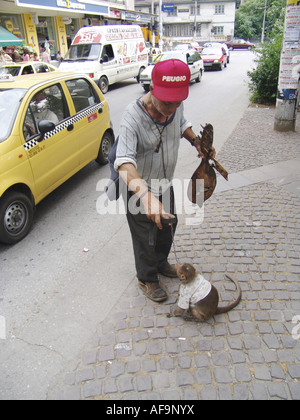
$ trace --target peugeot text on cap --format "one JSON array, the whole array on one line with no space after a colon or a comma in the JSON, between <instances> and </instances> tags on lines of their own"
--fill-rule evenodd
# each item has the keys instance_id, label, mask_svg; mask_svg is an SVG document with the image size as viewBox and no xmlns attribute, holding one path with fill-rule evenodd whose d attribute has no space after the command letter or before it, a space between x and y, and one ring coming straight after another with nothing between
<instances>
[{"instance_id":1,"label":"peugeot text on cap","mask_svg":"<svg viewBox=\"0 0 300 420\"><path fill-rule=\"evenodd\" d=\"M180 60L176 59L171 59L159 62L155 65L152 73L153 91L154 96L161 101L172 102L177 102L185 100L188 96L189 90L190 76L191 78L190 70L187 64Z\"/></svg>"}]
</instances>

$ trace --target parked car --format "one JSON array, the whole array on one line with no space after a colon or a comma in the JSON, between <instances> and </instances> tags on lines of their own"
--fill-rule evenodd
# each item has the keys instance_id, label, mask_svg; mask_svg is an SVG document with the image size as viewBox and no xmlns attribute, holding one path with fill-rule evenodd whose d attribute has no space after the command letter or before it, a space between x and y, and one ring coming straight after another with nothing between
<instances>
[{"instance_id":1,"label":"parked car","mask_svg":"<svg viewBox=\"0 0 300 420\"><path fill-rule=\"evenodd\" d=\"M140 78L140 82L147 93L150 87L152 71L155 64L159 61L164 61L170 59L178 59L188 64L191 72L191 82L193 81L200 82L204 71L203 61L199 53L194 50L190 49L188 50L170 51L163 53L157 57L155 61L144 70L141 74Z\"/></svg>"},{"instance_id":2,"label":"parked car","mask_svg":"<svg viewBox=\"0 0 300 420\"><path fill-rule=\"evenodd\" d=\"M174 47L174 51L184 51L190 49L196 49L190 44L192 43L184 43L182 44L178 44Z\"/></svg>"},{"instance_id":3,"label":"parked car","mask_svg":"<svg viewBox=\"0 0 300 420\"><path fill-rule=\"evenodd\" d=\"M99 88L88 76L75 74L56 72L52 73L13 77L4 73L0 79L0 243L15 244L27 235L32 225L35 206L50 193L91 161L95 160L100 164L107 164L108 154L114 142L114 134L111 125L109 107Z\"/></svg>"},{"instance_id":4,"label":"parked car","mask_svg":"<svg viewBox=\"0 0 300 420\"><path fill-rule=\"evenodd\" d=\"M205 70L212 69L216 69L223 70L224 67L227 67L227 56L225 52L224 48L210 47L205 47L202 52L201 54L203 61Z\"/></svg>"},{"instance_id":5,"label":"parked car","mask_svg":"<svg viewBox=\"0 0 300 420\"><path fill-rule=\"evenodd\" d=\"M255 49L255 44L252 43L244 40L245 39L233 39L233 40L226 42L226 44L230 50L237 49L245 49L252 50L254 47Z\"/></svg>"},{"instance_id":6,"label":"parked car","mask_svg":"<svg viewBox=\"0 0 300 420\"><path fill-rule=\"evenodd\" d=\"M7 64L1 67L0 70L0 74L10 74L13 76L17 76L30 74L43 73L47 73L57 71L57 67L53 65L47 63L41 62L20 62L18 63L13 63Z\"/></svg>"},{"instance_id":7,"label":"parked car","mask_svg":"<svg viewBox=\"0 0 300 420\"><path fill-rule=\"evenodd\" d=\"M199 52L201 51L201 47L198 42L194 41L190 41L192 42L186 43L178 44L173 48L175 51L182 50L193 49Z\"/></svg>"},{"instance_id":8,"label":"parked car","mask_svg":"<svg viewBox=\"0 0 300 420\"><path fill-rule=\"evenodd\" d=\"M226 44L225 43L213 42L207 42L203 45L204 49L205 47L220 48L224 48L225 51L227 56L227 64L229 64L230 60L230 51Z\"/></svg>"}]
</instances>

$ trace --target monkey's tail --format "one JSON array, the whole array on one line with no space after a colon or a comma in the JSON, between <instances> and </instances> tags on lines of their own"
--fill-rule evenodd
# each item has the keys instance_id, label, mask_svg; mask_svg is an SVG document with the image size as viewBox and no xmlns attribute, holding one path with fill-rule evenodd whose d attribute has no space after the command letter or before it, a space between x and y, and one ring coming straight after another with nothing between
<instances>
[{"instance_id":1,"label":"monkey's tail","mask_svg":"<svg viewBox=\"0 0 300 420\"><path fill-rule=\"evenodd\" d=\"M217 314L221 314L225 313L229 311L238 305L241 300L242 294L242 292L239 283L234 279L227 275L225 275L226 278L230 280L235 284L238 294L238 295L235 301L232 303L224 307L218 307L216 313Z\"/></svg>"}]
</instances>

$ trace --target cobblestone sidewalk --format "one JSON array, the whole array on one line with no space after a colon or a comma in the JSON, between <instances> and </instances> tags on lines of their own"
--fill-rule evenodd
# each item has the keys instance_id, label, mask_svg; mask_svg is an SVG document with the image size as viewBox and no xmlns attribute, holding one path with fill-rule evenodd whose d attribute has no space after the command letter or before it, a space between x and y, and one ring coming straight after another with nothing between
<instances>
[{"instance_id":1,"label":"cobblestone sidewalk","mask_svg":"<svg viewBox=\"0 0 300 420\"><path fill-rule=\"evenodd\" d=\"M82 355L80 363L75 370L66 374L64 387L54 395L56 399L182 400L227 399L245 400L250 399L300 399L300 183L300 170L283 183L274 176L269 182L257 181L245 186L214 194L206 203L204 222L198 226L180 225L176 235L176 254L180 261L193 263L218 289L223 303L233 300L235 296L234 284L224 280L225 272L239 280L243 293L239 306L227 314L217 316L205 323L187 322L179 318L167 318L171 307L176 303L180 280L161 279L169 294L168 302L158 304L146 299L138 289L136 279L132 281L125 294L103 323L99 327L98 334ZM219 161L231 174L300 157L300 132L283 134L273 132L274 109L249 107L241 121L218 155Z\"/></svg>"}]
</instances>

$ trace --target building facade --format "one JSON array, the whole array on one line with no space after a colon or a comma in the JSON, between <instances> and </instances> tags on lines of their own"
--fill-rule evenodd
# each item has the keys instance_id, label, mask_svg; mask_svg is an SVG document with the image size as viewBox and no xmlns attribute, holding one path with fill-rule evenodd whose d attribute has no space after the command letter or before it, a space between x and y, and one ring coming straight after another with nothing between
<instances>
[{"instance_id":1,"label":"building facade","mask_svg":"<svg viewBox=\"0 0 300 420\"><path fill-rule=\"evenodd\" d=\"M147 13L144 14L135 12L134 7L134 0L117 0L110 2L103 0L0 0L0 25L18 37L24 40L24 44L28 46L35 52L39 54L42 48L49 48L53 59L59 50L63 57L67 52L68 48L77 32L82 26L117 24L139 24L145 32L146 36L149 28L152 24L154 17Z\"/></svg>"},{"instance_id":2,"label":"building facade","mask_svg":"<svg viewBox=\"0 0 300 420\"><path fill-rule=\"evenodd\" d=\"M235 0L176 0L166 3L162 2L162 10L160 14L159 0L116 0L112 2L105 0L0 0L0 25L25 41L23 43L39 54L42 48L49 48L53 59L59 50L64 57L76 33L82 26L117 24L139 24L142 28L146 40L158 42L159 27L165 44L175 42L184 42L194 39L198 41L215 40L223 41L233 37L235 17Z\"/></svg>"},{"instance_id":3,"label":"building facade","mask_svg":"<svg viewBox=\"0 0 300 420\"><path fill-rule=\"evenodd\" d=\"M211 40L224 41L232 38L234 34L235 20L236 2L232 0L176 0L166 3L162 3L162 19L163 35L165 39L172 41L183 42L188 40L205 41ZM160 9L158 0L136 0L135 5L136 11L143 13L153 13L158 16Z\"/></svg>"}]
</instances>

